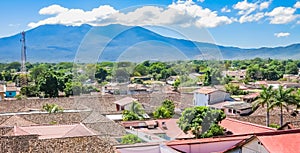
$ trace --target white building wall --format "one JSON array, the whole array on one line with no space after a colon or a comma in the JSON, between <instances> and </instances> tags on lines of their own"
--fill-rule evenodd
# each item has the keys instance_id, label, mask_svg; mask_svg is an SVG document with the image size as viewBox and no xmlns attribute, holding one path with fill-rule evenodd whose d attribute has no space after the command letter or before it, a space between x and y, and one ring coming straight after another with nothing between
<instances>
[{"instance_id":1,"label":"white building wall","mask_svg":"<svg viewBox=\"0 0 300 153\"><path fill-rule=\"evenodd\" d=\"M249 142L243 146L242 147L242 152L245 153L269 153L262 144L260 144L259 140L255 138L255 139Z\"/></svg>"},{"instance_id":2,"label":"white building wall","mask_svg":"<svg viewBox=\"0 0 300 153\"><path fill-rule=\"evenodd\" d=\"M223 91L216 91L212 93L211 92L209 99L209 103L210 105L213 104L226 101L226 100L230 100L230 96L229 93L227 93Z\"/></svg>"},{"instance_id":3,"label":"white building wall","mask_svg":"<svg viewBox=\"0 0 300 153\"><path fill-rule=\"evenodd\" d=\"M208 94L194 93L194 106L207 106L208 104Z\"/></svg>"}]
</instances>

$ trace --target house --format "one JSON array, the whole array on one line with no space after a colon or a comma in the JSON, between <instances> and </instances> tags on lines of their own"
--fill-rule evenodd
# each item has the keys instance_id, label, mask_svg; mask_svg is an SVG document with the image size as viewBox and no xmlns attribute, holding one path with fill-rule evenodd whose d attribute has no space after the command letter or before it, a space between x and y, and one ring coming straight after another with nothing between
<instances>
[{"instance_id":1,"label":"house","mask_svg":"<svg viewBox=\"0 0 300 153\"><path fill-rule=\"evenodd\" d=\"M260 95L260 93L258 92L254 92L256 93L251 93L243 96L242 99L244 102L250 103L256 100Z\"/></svg>"},{"instance_id":2,"label":"house","mask_svg":"<svg viewBox=\"0 0 300 153\"><path fill-rule=\"evenodd\" d=\"M244 102L233 102L229 104L224 106L224 110L225 114L232 115L249 115L252 111L252 105L248 103Z\"/></svg>"},{"instance_id":3,"label":"house","mask_svg":"<svg viewBox=\"0 0 300 153\"><path fill-rule=\"evenodd\" d=\"M247 115L251 113L252 111L252 105L248 103L244 102L227 101L223 101L225 102L221 102L210 105L208 105L210 108L222 110L227 115Z\"/></svg>"},{"instance_id":4,"label":"house","mask_svg":"<svg viewBox=\"0 0 300 153\"><path fill-rule=\"evenodd\" d=\"M229 71L223 71L223 76L225 76L223 77L228 76L234 79L235 80L241 80L246 78L246 70L237 70L233 71L227 70Z\"/></svg>"},{"instance_id":5,"label":"house","mask_svg":"<svg viewBox=\"0 0 300 153\"><path fill-rule=\"evenodd\" d=\"M15 83L8 83L6 86L5 97L8 98L14 98L17 94L17 86L16 88Z\"/></svg>"},{"instance_id":6,"label":"house","mask_svg":"<svg viewBox=\"0 0 300 153\"><path fill-rule=\"evenodd\" d=\"M6 135L10 135L13 136L32 135L38 135L39 137L39 139L45 139L62 138L73 137L86 136L90 136L97 135L95 132L90 129L89 129L84 125L81 123L77 124L67 125L47 125L27 126L14 126L13 130Z\"/></svg>"},{"instance_id":7,"label":"house","mask_svg":"<svg viewBox=\"0 0 300 153\"><path fill-rule=\"evenodd\" d=\"M297 89L300 88L300 83L284 83L282 84L283 88L287 89L288 88L293 88Z\"/></svg>"},{"instance_id":8,"label":"house","mask_svg":"<svg viewBox=\"0 0 300 153\"><path fill-rule=\"evenodd\" d=\"M224 152L229 153L243 152L264 153L295 153L299 152L300 148L300 129L296 129L298 130L287 130L271 132L259 133L249 138L230 149Z\"/></svg>"},{"instance_id":9,"label":"house","mask_svg":"<svg viewBox=\"0 0 300 153\"><path fill-rule=\"evenodd\" d=\"M142 84L130 84L126 87L128 87L128 93L126 94L147 94L151 92L151 90L146 86Z\"/></svg>"},{"instance_id":10,"label":"house","mask_svg":"<svg viewBox=\"0 0 300 153\"><path fill-rule=\"evenodd\" d=\"M140 132L147 133L148 135L159 136L166 140L185 139L190 139L196 137L191 133L184 133L179 127L177 123L178 119L159 119L157 120L135 121L125 121L121 122L121 125L126 128L128 129L132 128Z\"/></svg>"},{"instance_id":11,"label":"house","mask_svg":"<svg viewBox=\"0 0 300 153\"><path fill-rule=\"evenodd\" d=\"M205 87L198 89L194 91L194 106L206 106L222 102L226 101L230 101L234 100L230 97L230 94L224 91L213 88L208 87Z\"/></svg>"},{"instance_id":12,"label":"house","mask_svg":"<svg viewBox=\"0 0 300 153\"><path fill-rule=\"evenodd\" d=\"M117 111L130 110L130 107L133 102L133 101L137 101L137 99L130 97L126 97L124 98L123 98L114 102L116 105L116 109Z\"/></svg>"},{"instance_id":13,"label":"house","mask_svg":"<svg viewBox=\"0 0 300 153\"><path fill-rule=\"evenodd\" d=\"M287 122L280 127L279 126L278 130L282 130L295 129L300 129L300 121L289 121L291 122Z\"/></svg>"},{"instance_id":14,"label":"house","mask_svg":"<svg viewBox=\"0 0 300 153\"><path fill-rule=\"evenodd\" d=\"M178 78L179 80L179 76L171 76L166 79L166 83L170 85L173 85Z\"/></svg>"},{"instance_id":15,"label":"house","mask_svg":"<svg viewBox=\"0 0 300 153\"><path fill-rule=\"evenodd\" d=\"M294 81L298 81L300 79L299 75L288 74L284 74L283 77L283 79L285 79L290 82Z\"/></svg>"},{"instance_id":16,"label":"house","mask_svg":"<svg viewBox=\"0 0 300 153\"><path fill-rule=\"evenodd\" d=\"M281 84L281 82L277 81L267 81L266 84L267 82L267 87L272 86L273 86L273 89L278 89Z\"/></svg>"},{"instance_id":17,"label":"house","mask_svg":"<svg viewBox=\"0 0 300 153\"><path fill-rule=\"evenodd\" d=\"M0 83L0 101L4 100L5 96L5 85L1 85Z\"/></svg>"}]
</instances>

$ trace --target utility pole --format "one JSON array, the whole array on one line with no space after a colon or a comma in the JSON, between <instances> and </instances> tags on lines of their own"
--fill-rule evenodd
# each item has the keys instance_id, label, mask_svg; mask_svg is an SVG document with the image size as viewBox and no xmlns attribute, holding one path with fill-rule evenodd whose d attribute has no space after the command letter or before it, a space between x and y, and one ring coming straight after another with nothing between
<instances>
[{"instance_id":1,"label":"utility pole","mask_svg":"<svg viewBox=\"0 0 300 153\"><path fill-rule=\"evenodd\" d=\"M27 84L27 80L26 65L26 50L25 37L25 33L24 30L21 34L22 36L21 41L20 39L22 47L21 48L21 66L20 81L20 86L28 85Z\"/></svg>"}]
</instances>

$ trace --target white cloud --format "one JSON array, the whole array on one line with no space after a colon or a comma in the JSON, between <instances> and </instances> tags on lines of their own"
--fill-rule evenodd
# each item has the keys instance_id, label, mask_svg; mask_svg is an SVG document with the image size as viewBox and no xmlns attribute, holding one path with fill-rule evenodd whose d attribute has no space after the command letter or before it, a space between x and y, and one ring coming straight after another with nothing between
<instances>
[{"instance_id":1,"label":"white cloud","mask_svg":"<svg viewBox=\"0 0 300 153\"><path fill-rule=\"evenodd\" d=\"M240 17L239 21L240 23L251 22L258 21L264 17L264 13L260 13L262 12L254 14L248 15L244 15Z\"/></svg>"},{"instance_id":2,"label":"white cloud","mask_svg":"<svg viewBox=\"0 0 300 153\"><path fill-rule=\"evenodd\" d=\"M250 22L256 22L260 20L265 17L265 14L262 12L260 12L261 10L266 9L268 8L272 1L272 0L267 1L263 2L258 1L258 2L253 3L246 1L248 0L244 0L232 5L233 9L238 10L238 15L240 15L240 18L237 20L241 23Z\"/></svg>"},{"instance_id":3,"label":"white cloud","mask_svg":"<svg viewBox=\"0 0 300 153\"><path fill-rule=\"evenodd\" d=\"M300 1L297 1L294 5L295 8L300 8Z\"/></svg>"},{"instance_id":4,"label":"white cloud","mask_svg":"<svg viewBox=\"0 0 300 153\"><path fill-rule=\"evenodd\" d=\"M296 24L300 24L300 20L298 21L297 22Z\"/></svg>"},{"instance_id":5,"label":"white cloud","mask_svg":"<svg viewBox=\"0 0 300 153\"><path fill-rule=\"evenodd\" d=\"M237 4L233 5L233 8L237 10L241 10L237 13L240 15L250 14L251 13L256 10L258 6L257 3L248 3L247 0L243 0L245 1L238 2Z\"/></svg>"},{"instance_id":6,"label":"white cloud","mask_svg":"<svg viewBox=\"0 0 300 153\"><path fill-rule=\"evenodd\" d=\"M226 6L222 8L221 11L221 12L226 13L224 12L228 13L232 11L226 7L228 6Z\"/></svg>"},{"instance_id":7,"label":"white cloud","mask_svg":"<svg viewBox=\"0 0 300 153\"><path fill-rule=\"evenodd\" d=\"M201 6L197 5L191 0L185 1L178 1L171 4L166 8L159 7L155 6L146 6L140 7L130 12L124 13L119 11L108 5L99 6L98 8L95 8L90 11L85 11L81 9L70 9L62 7L58 5L54 5L44 8L40 10L40 14L51 14L55 16L37 22L28 24L31 27L35 27L46 24L60 24L78 26L84 24L88 24L96 26L99 25L117 24L130 25L172 25L174 24L184 26L188 26L195 25L199 27L212 28L224 24L229 24L233 22L233 19L231 19L226 16L219 16L216 11L212 11L207 8L202 8Z\"/></svg>"},{"instance_id":8,"label":"white cloud","mask_svg":"<svg viewBox=\"0 0 300 153\"><path fill-rule=\"evenodd\" d=\"M260 10L267 9L270 5L272 1L270 0L271 1L262 2L259 7Z\"/></svg>"},{"instance_id":9,"label":"white cloud","mask_svg":"<svg viewBox=\"0 0 300 153\"><path fill-rule=\"evenodd\" d=\"M39 14L46 15L52 15L59 14L65 12L69 11L68 10L68 9L55 4L56 5L53 5L43 8L39 11Z\"/></svg>"},{"instance_id":10,"label":"white cloud","mask_svg":"<svg viewBox=\"0 0 300 153\"><path fill-rule=\"evenodd\" d=\"M279 33L274 33L274 36L278 38L283 37L287 37L291 34L286 32L281 32Z\"/></svg>"},{"instance_id":11,"label":"white cloud","mask_svg":"<svg viewBox=\"0 0 300 153\"><path fill-rule=\"evenodd\" d=\"M285 24L290 22L294 20L299 16L294 14L296 10L295 8L287 7L277 7L275 8L270 12L266 13L265 14L265 15L270 17L270 23L273 24Z\"/></svg>"}]
</instances>

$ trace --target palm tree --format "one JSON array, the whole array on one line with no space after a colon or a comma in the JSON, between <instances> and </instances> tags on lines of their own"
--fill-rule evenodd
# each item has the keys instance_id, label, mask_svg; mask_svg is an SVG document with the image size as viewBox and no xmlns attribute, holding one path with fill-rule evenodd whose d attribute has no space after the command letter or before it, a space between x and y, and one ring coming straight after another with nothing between
<instances>
[{"instance_id":1,"label":"palm tree","mask_svg":"<svg viewBox=\"0 0 300 153\"><path fill-rule=\"evenodd\" d=\"M273 109L275 107L279 107L280 109L280 124L282 127L283 123L283 108L287 109L288 112L288 105L295 104L294 96L292 94L293 89L292 88L284 90L282 86L278 86L280 87L275 91L274 97L274 101L271 104L269 108L269 109Z\"/></svg>"},{"instance_id":2,"label":"palm tree","mask_svg":"<svg viewBox=\"0 0 300 153\"><path fill-rule=\"evenodd\" d=\"M130 111L131 111L140 116L142 116L145 112L143 106L137 101L133 101L132 105L131 103Z\"/></svg>"},{"instance_id":3,"label":"palm tree","mask_svg":"<svg viewBox=\"0 0 300 153\"><path fill-rule=\"evenodd\" d=\"M263 91L261 92L259 97L257 101L256 101L253 106L255 109L258 105L259 106L265 107L265 104L267 108L266 119L266 126L269 126L269 117L270 119L269 112L269 107L273 99L274 98L272 98L274 94L273 87L274 86L270 86L267 88L263 86L262 87Z\"/></svg>"}]
</instances>

